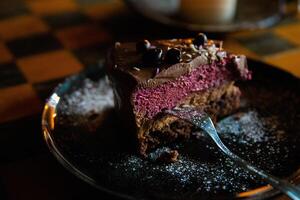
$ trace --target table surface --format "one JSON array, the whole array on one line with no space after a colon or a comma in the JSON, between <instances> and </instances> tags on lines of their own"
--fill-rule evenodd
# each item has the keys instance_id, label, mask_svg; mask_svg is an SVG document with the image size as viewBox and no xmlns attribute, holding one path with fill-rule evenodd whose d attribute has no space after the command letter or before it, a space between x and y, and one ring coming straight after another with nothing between
<instances>
[{"instance_id":1,"label":"table surface","mask_svg":"<svg viewBox=\"0 0 300 200\"><path fill-rule=\"evenodd\" d=\"M41 114L45 100L55 86L71 74L77 73L87 67L96 65L99 59L103 59L107 49L114 41L125 41L146 38L152 39L156 38L183 37L195 36L195 33L163 26L137 16L129 11L121 1L114 0L0 0L0 127L0 199L31 199L65 199L117 199L104 193L97 191L68 172L55 160L48 150L43 140L40 123L41 119ZM224 35L211 33L211 37L224 39L225 48L274 65L282 69L287 70L300 77L300 18L297 16L283 21L271 29L239 32Z\"/></svg>"}]
</instances>

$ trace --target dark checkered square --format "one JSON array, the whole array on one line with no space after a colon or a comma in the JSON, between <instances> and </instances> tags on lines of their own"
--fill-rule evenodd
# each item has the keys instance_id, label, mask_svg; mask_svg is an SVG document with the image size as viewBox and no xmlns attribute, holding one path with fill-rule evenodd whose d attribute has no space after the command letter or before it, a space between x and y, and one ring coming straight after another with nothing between
<instances>
[{"instance_id":1,"label":"dark checkered square","mask_svg":"<svg viewBox=\"0 0 300 200\"><path fill-rule=\"evenodd\" d=\"M2 88L7 87L24 83L26 83L26 80L16 65L17 64L11 63L7 64L0 64L0 88Z\"/></svg>"},{"instance_id":2,"label":"dark checkered square","mask_svg":"<svg viewBox=\"0 0 300 200\"><path fill-rule=\"evenodd\" d=\"M56 86L60 83L63 82L64 78L60 78L58 79L52 80L45 82L44 82L33 84L33 87L39 96L42 100L46 100L51 94Z\"/></svg>"},{"instance_id":3,"label":"dark checkered square","mask_svg":"<svg viewBox=\"0 0 300 200\"><path fill-rule=\"evenodd\" d=\"M85 6L90 5L102 3L104 2L105 3L109 2L111 0L74 0L79 4Z\"/></svg>"},{"instance_id":4,"label":"dark checkered square","mask_svg":"<svg viewBox=\"0 0 300 200\"><path fill-rule=\"evenodd\" d=\"M17 120L9 121L11 122L2 123L0 127L1 135L0 158L0 164L18 160L33 156L34 155L41 154L47 150L45 145L42 139L42 134L37 134L40 129L40 124L41 114L37 115L34 115L30 117L24 117ZM1 187L1 182L0 185Z\"/></svg>"},{"instance_id":5,"label":"dark checkered square","mask_svg":"<svg viewBox=\"0 0 300 200\"><path fill-rule=\"evenodd\" d=\"M44 52L55 50L62 48L62 46L58 39L57 39L52 35L48 33L44 34L38 34L27 37L22 38L7 42L7 46L13 54L17 57L21 57Z\"/></svg>"},{"instance_id":6,"label":"dark checkered square","mask_svg":"<svg viewBox=\"0 0 300 200\"><path fill-rule=\"evenodd\" d=\"M99 60L103 60L105 57L107 53L107 49L109 48L109 44L99 44L88 47L77 49L73 51L73 52L78 59L85 65L83 66L95 66L98 64Z\"/></svg>"},{"instance_id":7,"label":"dark checkered square","mask_svg":"<svg viewBox=\"0 0 300 200\"><path fill-rule=\"evenodd\" d=\"M0 199L5 200L7 199L7 194L5 186L2 179L0 177Z\"/></svg>"},{"instance_id":8,"label":"dark checkered square","mask_svg":"<svg viewBox=\"0 0 300 200\"><path fill-rule=\"evenodd\" d=\"M238 41L252 51L259 55L263 56L270 55L272 54L281 52L295 48L296 46L288 41L275 35L275 34L268 32L269 33L255 34L248 36L238 38Z\"/></svg>"},{"instance_id":9,"label":"dark checkered square","mask_svg":"<svg viewBox=\"0 0 300 200\"><path fill-rule=\"evenodd\" d=\"M11 17L19 15L22 15L28 13L28 10L26 6L24 1L20 0L0 0L0 10L1 8L0 15L0 19Z\"/></svg>"},{"instance_id":10,"label":"dark checkered square","mask_svg":"<svg viewBox=\"0 0 300 200\"><path fill-rule=\"evenodd\" d=\"M285 18L281 20L278 24L278 26L285 25L294 24L295 23L299 23L299 19L295 18Z\"/></svg>"},{"instance_id":11,"label":"dark checkered square","mask_svg":"<svg viewBox=\"0 0 300 200\"><path fill-rule=\"evenodd\" d=\"M54 15L45 16L44 19L51 27L55 29L71 26L77 25L85 23L88 23L90 20L87 16L80 12L69 12L65 13L62 13Z\"/></svg>"}]
</instances>

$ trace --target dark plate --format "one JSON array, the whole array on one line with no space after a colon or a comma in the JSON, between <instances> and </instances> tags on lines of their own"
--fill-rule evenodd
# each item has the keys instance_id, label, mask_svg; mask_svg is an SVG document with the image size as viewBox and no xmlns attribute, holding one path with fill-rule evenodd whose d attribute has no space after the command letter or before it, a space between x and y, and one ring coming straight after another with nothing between
<instances>
[{"instance_id":1,"label":"dark plate","mask_svg":"<svg viewBox=\"0 0 300 200\"><path fill-rule=\"evenodd\" d=\"M121 128L115 115L112 90L106 80L102 64L77 75L71 77L57 87L45 105L42 121L42 125L44 137L52 153L66 168L80 178L99 189L130 199L187 199L220 198L224 199L233 198L253 198L264 199L275 195L279 193L263 182L245 172L223 156L215 147L211 140L200 132L194 134L196 139L173 146L178 149L181 155L179 162L168 164L161 164L142 159L131 151L130 142L126 141L126 130ZM300 125L300 80L286 72L260 62L249 60L249 66L253 72L254 80L239 84L243 94L241 109L234 114L223 119L217 125L222 139L234 152L255 165L279 177L286 178L295 183L300 183L300 154Z\"/></svg>"}]
</instances>

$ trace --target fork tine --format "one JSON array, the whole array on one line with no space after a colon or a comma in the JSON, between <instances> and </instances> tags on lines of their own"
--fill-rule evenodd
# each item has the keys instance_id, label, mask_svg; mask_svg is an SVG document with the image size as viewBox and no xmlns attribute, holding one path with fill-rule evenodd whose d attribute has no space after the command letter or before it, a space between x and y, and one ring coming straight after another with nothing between
<instances>
[{"instance_id":1,"label":"fork tine","mask_svg":"<svg viewBox=\"0 0 300 200\"><path fill-rule=\"evenodd\" d=\"M196 107L188 106L182 106L180 107L176 107L170 110L165 110L164 112L171 115L175 116L188 121L192 123L193 123L193 119L198 118L198 120L203 120L207 118L209 116L206 113L201 110L197 109Z\"/></svg>"}]
</instances>

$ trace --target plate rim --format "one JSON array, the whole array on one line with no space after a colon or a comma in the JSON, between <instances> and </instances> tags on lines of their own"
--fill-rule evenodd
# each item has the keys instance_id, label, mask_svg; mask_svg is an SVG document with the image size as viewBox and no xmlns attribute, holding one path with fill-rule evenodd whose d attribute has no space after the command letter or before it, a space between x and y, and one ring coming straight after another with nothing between
<instances>
[{"instance_id":1,"label":"plate rim","mask_svg":"<svg viewBox=\"0 0 300 200\"><path fill-rule=\"evenodd\" d=\"M58 95L60 90L66 90L66 88L61 88L67 84L70 88L70 84L75 81L83 78L89 73L89 69L85 70L87 71L82 71L77 74L72 75L66 78L54 88L50 96L46 101L44 105L42 114L41 121L42 132L44 140L50 151L58 161L61 164L70 172L80 179L94 187L109 194L119 197L131 200L135 200L137 199L129 195L125 194L100 186L95 180L84 173L78 168L66 159L58 149L55 144L51 136L51 129L54 129L54 118L56 117L55 111L60 99ZM274 188L267 184L247 191L235 194L236 199L241 199L254 200L270 198L280 194L280 191ZM287 71L277 67L261 61L249 58L248 57L248 62L261 64L265 67L284 74L289 77L300 82L300 78ZM295 179L300 181L300 166L299 169L286 179L288 180ZM53 123L47 123L53 121Z\"/></svg>"}]
</instances>

